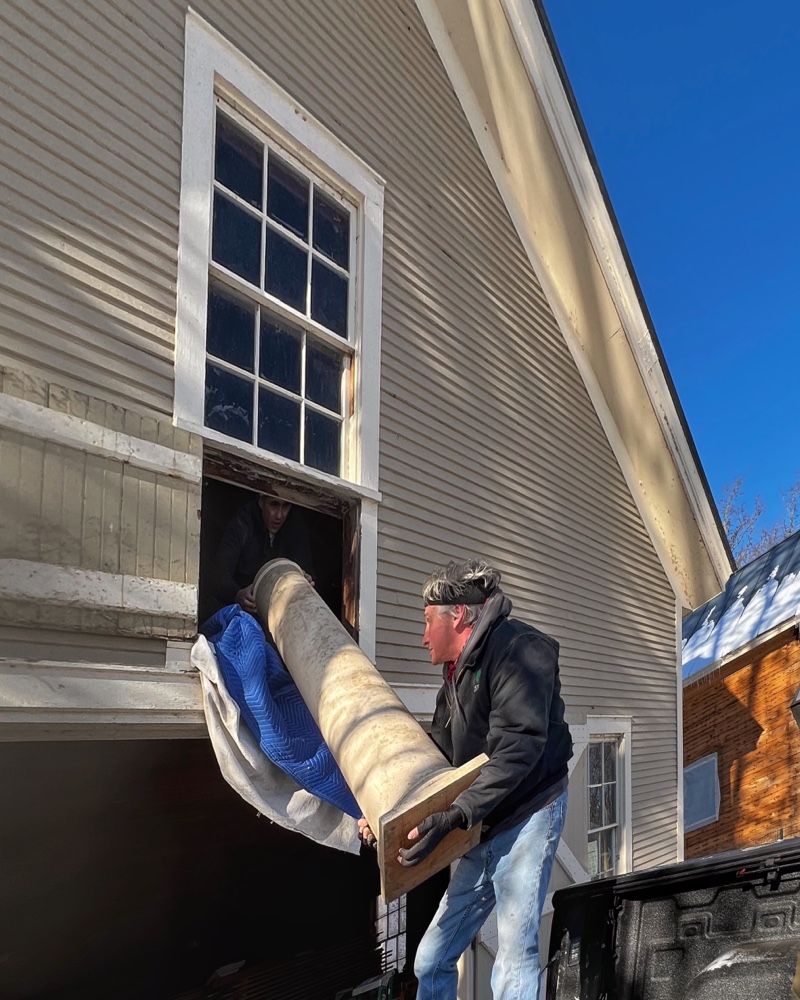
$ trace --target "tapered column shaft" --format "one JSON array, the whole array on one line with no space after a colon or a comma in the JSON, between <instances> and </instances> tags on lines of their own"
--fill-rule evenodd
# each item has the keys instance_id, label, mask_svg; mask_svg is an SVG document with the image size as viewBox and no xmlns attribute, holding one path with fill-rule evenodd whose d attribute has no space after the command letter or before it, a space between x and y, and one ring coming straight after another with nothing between
<instances>
[{"instance_id":1,"label":"tapered column shaft","mask_svg":"<svg viewBox=\"0 0 800 1000\"><path fill-rule=\"evenodd\" d=\"M405 890L448 862L403 870L396 861L396 851L415 822L414 817L431 797L445 809L459 791L473 780L485 757L459 769L453 769L391 688L338 621L294 563L280 558L265 565L254 580L254 595L260 617L266 623L283 660L373 831L378 835L384 895L398 895L390 886L399 880ZM459 830L442 842L456 841ZM405 815L411 826L403 828Z\"/></svg>"}]
</instances>

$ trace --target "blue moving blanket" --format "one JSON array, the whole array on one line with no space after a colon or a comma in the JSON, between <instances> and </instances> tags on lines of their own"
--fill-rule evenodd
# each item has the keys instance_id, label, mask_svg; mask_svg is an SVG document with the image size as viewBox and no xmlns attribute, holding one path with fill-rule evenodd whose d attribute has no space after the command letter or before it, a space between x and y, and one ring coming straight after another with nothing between
<instances>
[{"instance_id":1,"label":"blue moving blanket","mask_svg":"<svg viewBox=\"0 0 800 1000\"><path fill-rule=\"evenodd\" d=\"M220 610L202 626L201 632L214 647L221 674L231 697L239 707L242 719L262 750L271 761L294 779L301 787L356 819L361 812L298 689L273 646L268 642L258 621L235 604Z\"/></svg>"}]
</instances>

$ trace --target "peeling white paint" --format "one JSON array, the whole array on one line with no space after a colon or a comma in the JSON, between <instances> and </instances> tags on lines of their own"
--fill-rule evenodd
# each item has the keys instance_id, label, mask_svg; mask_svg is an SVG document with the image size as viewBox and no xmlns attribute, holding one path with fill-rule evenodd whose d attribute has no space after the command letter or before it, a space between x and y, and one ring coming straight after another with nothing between
<instances>
[{"instance_id":1,"label":"peeling white paint","mask_svg":"<svg viewBox=\"0 0 800 1000\"><path fill-rule=\"evenodd\" d=\"M0 560L0 598L88 609L100 608L136 614L188 618L196 617L198 595L196 585L165 580L110 573L9 558Z\"/></svg>"}]
</instances>

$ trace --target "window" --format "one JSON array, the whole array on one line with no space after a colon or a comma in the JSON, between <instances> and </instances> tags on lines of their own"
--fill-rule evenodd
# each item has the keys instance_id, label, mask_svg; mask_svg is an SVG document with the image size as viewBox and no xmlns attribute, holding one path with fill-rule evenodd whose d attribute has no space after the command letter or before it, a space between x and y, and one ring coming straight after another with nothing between
<instances>
[{"instance_id":1,"label":"window","mask_svg":"<svg viewBox=\"0 0 800 1000\"><path fill-rule=\"evenodd\" d=\"M684 768L684 807L685 833L709 824L719 820L720 796L720 789L718 777L718 755L714 753Z\"/></svg>"},{"instance_id":2,"label":"window","mask_svg":"<svg viewBox=\"0 0 800 1000\"><path fill-rule=\"evenodd\" d=\"M377 502L383 183L364 162L191 10L187 15L176 354L175 423L264 466L336 488L340 484L363 499Z\"/></svg>"},{"instance_id":3,"label":"window","mask_svg":"<svg viewBox=\"0 0 800 1000\"><path fill-rule=\"evenodd\" d=\"M353 359L350 295L355 208L289 159L289 155L218 106L216 124L210 276L206 333L205 426L279 456L337 477L341 476L345 443L345 414L350 412L348 372Z\"/></svg>"},{"instance_id":4,"label":"window","mask_svg":"<svg viewBox=\"0 0 800 1000\"><path fill-rule=\"evenodd\" d=\"M620 847L619 745L618 738L591 739L587 747L588 831L588 873L593 879L615 874Z\"/></svg>"},{"instance_id":5,"label":"window","mask_svg":"<svg viewBox=\"0 0 800 1000\"><path fill-rule=\"evenodd\" d=\"M378 896L376 902L376 914L375 927L377 939L382 956L383 969L388 970L395 968L401 971L405 965L406 955L406 894L387 904Z\"/></svg>"}]
</instances>

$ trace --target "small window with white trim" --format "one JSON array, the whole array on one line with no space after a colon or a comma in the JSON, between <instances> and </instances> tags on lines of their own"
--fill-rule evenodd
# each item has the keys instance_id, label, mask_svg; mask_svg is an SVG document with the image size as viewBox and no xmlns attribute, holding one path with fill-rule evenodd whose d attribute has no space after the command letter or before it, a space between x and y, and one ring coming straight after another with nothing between
<instances>
[{"instance_id":1,"label":"small window with white trim","mask_svg":"<svg viewBox=\"0 0 800 1000\"><path fill-rule=\"evenodd\" d=\"M714 753L695 762L684 769L684 828L686 833L717 821L719 817L720 801L720 788L718 774L718 755Z\"/></svg>"},{"instance_id":2,"label":"small window with white trim","mask_svg":"<svg viewBox=\"0 0 800 1000\"><path fill-rule=\"evenodd\" d=\"M620 793L619 770L619 741L616 736L589 740L587 752L588 826L588 874L594 879L616 874L620 849Z\"/></svg>"},{"instance_id":3,"label":"small window with white trim","mask_svg":"<svg viewBox=\"0 0 800 1000\"><path fill-rule=\"evenodd\" d=\"M309 481L355 484L366 497L377 491L383 182L356 154L192 11L187 23L176 356L175 421L233 452Z\"/></svg>"}]
</instances>

